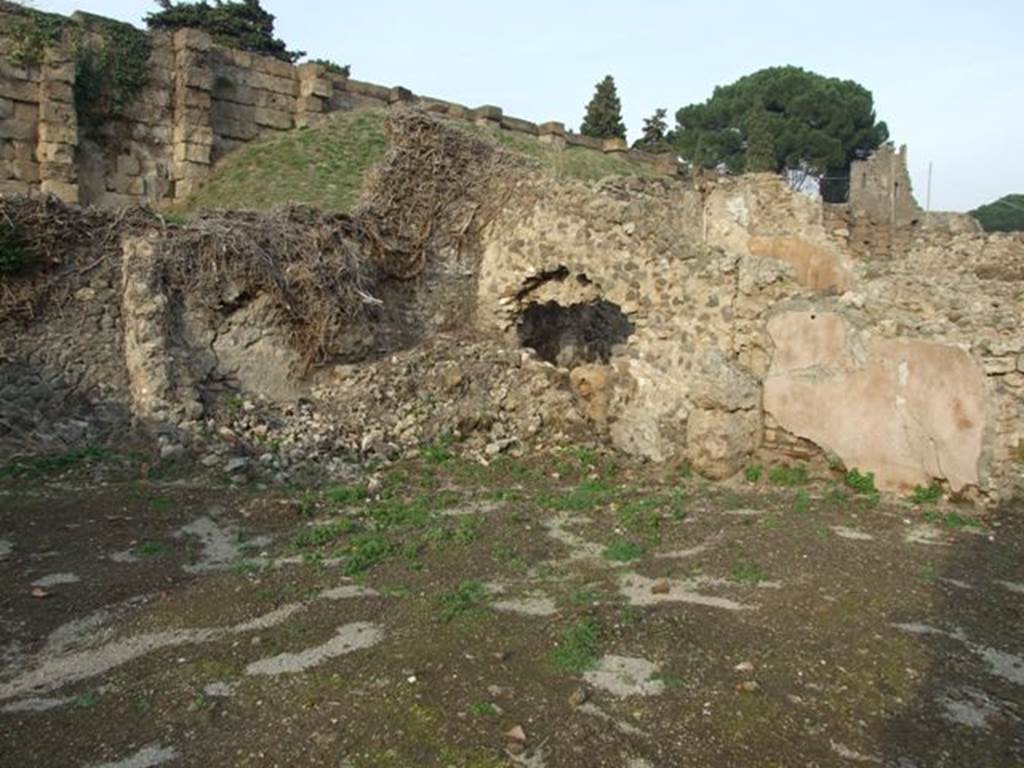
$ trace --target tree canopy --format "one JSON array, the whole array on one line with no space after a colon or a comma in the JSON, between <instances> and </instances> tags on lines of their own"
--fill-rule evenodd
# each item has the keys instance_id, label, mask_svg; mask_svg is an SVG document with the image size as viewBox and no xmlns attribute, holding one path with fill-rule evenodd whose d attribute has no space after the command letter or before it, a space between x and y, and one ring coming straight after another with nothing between
<instances>
[{"instance_id":1,"label":"tree canopy","mask_svg":"<svg viewBox=\"0 0 1024 768\"><path fill-rule=\"evenodd\" d=\"M852 160L865 158L889 137L885 122L876 121L872 93L853 81L825 77L796 67L787 66L764 69L741 78L731 85L719 86L706 102L683 107L676 113L677 127L671 136L683 158L697 165L710 168L724 166L729 172L770 171L781 173L796 171L807 176L847 176Z\"/></svg>"},{"instance_id":2,"label":"tree canopy","mask_svg":"<svg viewBox=\"0 0 1024 768\"><path fill-rule=\"evenodd\" d=\"M284 41L274 36L274 16L263 9L258 0L240 0L235 2L220 0L214 0L212 5L203 0L199 2L173 2L169 0L156 0L161 10L146 15L145 22L150 29L175 29L190 27L206 31L221 45L270 56L293 63L306 54L301 51L289 51Z\"/></svg>"},{"instance_id":3,"label":"tree canopy","mask_svg":"<svg viewBox=\"0 0 1024 768\"><path fill-rule=\"evenodd\" d=\"M594 96L587 107L585 117L581 126L580 133L586 136L603 139L616 137L625 138L626 134L626 129L622 119L621 105L613 78L609 75L597 84Z\"/></svg>"},{"instance_id":4,"label":"tree canopy","mask_svg":"<svg viewBox=\"0 0 1024 768\"><path fill-rule=\"evenodd\" d=\"M668 125L666 120L667 110L659 107L652 116L644 119L643 132L641 138L634 142L633 148L652 153L661 153L675 151L668 139Z\"/></svg>"},{"instance_id":5,"label":"tree canopy","mask_svg":"<svg viewBox=\"0 0 1024 768\"><path fill-rule=\"evenodd\" d=\"M989 232L1000 231L1024 231L1024 194L1009 194L989 204L981 206L970 213L981 223L984 230Z\"/></svg>"}]
</instances>

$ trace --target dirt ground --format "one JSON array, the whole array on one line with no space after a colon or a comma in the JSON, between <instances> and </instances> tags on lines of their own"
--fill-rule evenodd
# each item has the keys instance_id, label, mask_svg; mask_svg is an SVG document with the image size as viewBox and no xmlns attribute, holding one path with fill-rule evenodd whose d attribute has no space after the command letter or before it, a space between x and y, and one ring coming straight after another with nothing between
<instances>
[{"instance_id":1,"label":"dirt ground","mask_svg":"<svg viewBox=\"0 0 1024 768\"><path fill-rule=\"evenodd\" d=\"M132 462L104 454L24 463L0 474L0 763L4 766L314 766L617 767L706 766L1024 766L1024 509L984 512L947 503L879 498L861 482L855 491L841 476L807 479L800 467L749 468L745 481L711 485L683 469L635 465L585 449L520 459L500 458L488 467L462 460L442 444L426 447L420 458L364 472L320 489L239 487L181 470L143 479Z\"/></svg>"}]
</instances>

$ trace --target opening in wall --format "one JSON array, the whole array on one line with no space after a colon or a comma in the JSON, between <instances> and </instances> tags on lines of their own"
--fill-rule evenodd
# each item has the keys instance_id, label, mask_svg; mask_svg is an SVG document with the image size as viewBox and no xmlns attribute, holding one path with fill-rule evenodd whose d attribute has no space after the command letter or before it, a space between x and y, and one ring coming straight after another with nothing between
<instances>
[{"instance_id":1,"label":"opening in wall","mask_svg":"<svg viewBox=\"0 0 1024 768\"><path fill-rule=\"evenodd\" d=\"M602 299L564 306L554 301L531 305L522 312L517 327L518 336L521 345L535 350L542 359L562 367L571 368L587 363L608 363L615 346L626 342L635 330L635 326L617 304Z\"/></svg>"}]
</instances>

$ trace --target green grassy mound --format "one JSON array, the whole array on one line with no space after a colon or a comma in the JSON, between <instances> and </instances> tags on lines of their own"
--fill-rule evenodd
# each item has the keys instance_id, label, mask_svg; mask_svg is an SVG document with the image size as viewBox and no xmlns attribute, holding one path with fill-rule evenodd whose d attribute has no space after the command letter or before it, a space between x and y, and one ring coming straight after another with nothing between
<instances>
[{"instance_id":1,"label":"green grassy mound","mask_svg":"<svg viewBox=\"0 0 1024 768\"><path fill-rule=\"evenodd\" d=\"M261 137L225 158L217 167L210 181L182 206L184 213L202 209L264 210L295 203L312 205L326 211L350 212L359 198L367 170L384 157L389 145L384 129L386 113L377 109L337 114L320 126ZM656 176L652 168L625 155L608 154L580 147L570 147L560 150L526 135L477 127L469 124L456 124L479 135L491 138L507 149L531 159L556 177L593 181L610 176Z\"/></svg>"},{"instance_id":2,"label":"green grassy mound","mask_svg":"<svg viewBox=\"0 0 1024 768\"><path fill-rule=\"evenodd\" d=\"M384 131L385 114L382 110L341 113L317 128L305 128L260 138L230 155L219 165L210 181L188 200L185 209L248 209L261 210L292 203L309 204L328 211L349 211L358 200L366 171L383 157L389 146Z\"/></svg>"}]
</instances>

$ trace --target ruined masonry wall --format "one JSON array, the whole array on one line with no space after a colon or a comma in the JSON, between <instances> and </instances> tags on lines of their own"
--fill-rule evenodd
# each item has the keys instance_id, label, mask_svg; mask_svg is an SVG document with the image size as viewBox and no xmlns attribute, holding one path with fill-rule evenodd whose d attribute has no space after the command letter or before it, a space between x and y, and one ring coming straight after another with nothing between
<instances>
[{"instance_id":1,"label":"ruined masonry wall","mask_svg":"<svg viewBox=\"0 0 1024 768\"><path fill-rule=\"evenodd\" d=\"M69 40L48 50L43 66L22 68L0 53L0 195L53 193L65 201L111 207L185 198L208 177L213 164L239 147L265 133L307 126L329 112L385 107L397 103L417 103L435 113L533 137L542 142L606 152L622 152L673 175L676 160L627 149L624 139L598 140L568 132L560 122L535 123L505 115L500 107L485 106L474 109L442 100L417 96L404 88L355 81L315 64L292 65L277 59L215 45L208 34L197 30L180 30L175 33L153 32L148 85L120 120L110 120L91 136L79 130L73 96L75 72ZM13 28L20 12L10 5L0 7L0 52L4 29ZM89 14L75 14L70 18L85 30L103 20Z\"/></svg>"}]
</instances>

